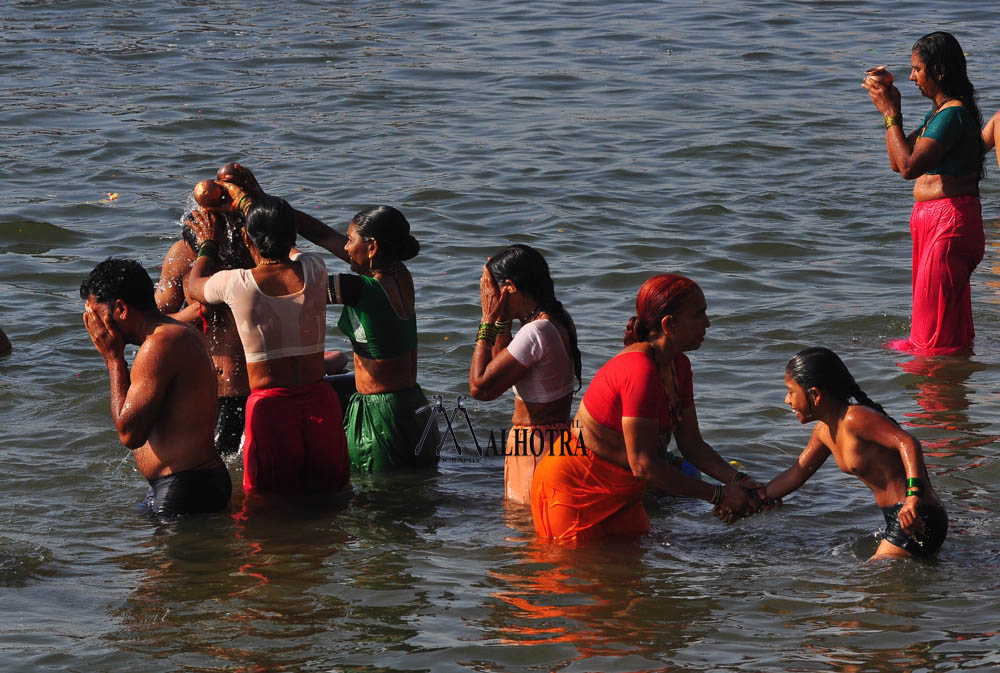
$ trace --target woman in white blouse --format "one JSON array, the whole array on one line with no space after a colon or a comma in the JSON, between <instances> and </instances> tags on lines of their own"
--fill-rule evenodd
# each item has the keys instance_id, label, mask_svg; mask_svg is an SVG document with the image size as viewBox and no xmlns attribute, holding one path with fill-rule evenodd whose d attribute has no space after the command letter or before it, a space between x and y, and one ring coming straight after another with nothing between
<instances>
[{"instance_id":1,"label":"woman in white blouse","mask_svg":"<svg viewBox=\"0 0 1000 673\"><path fill-rule=\"evenodd\" d=\"M513 386L515 403L511 430L507 437L505 465L505 498L525 505L530 502L530 488L535 466L548 451L553 439L570 432L569 422L574 390L581 383L581 360L574 323L555 295L549 268L543 256L530 246L518 244L506 248L488 260L481 278L482 319L470 368L470 392L478 400L493 400ZM510 327L514 317L520 319L521 327L512 338Z\"/></svg>"}]
</instances>

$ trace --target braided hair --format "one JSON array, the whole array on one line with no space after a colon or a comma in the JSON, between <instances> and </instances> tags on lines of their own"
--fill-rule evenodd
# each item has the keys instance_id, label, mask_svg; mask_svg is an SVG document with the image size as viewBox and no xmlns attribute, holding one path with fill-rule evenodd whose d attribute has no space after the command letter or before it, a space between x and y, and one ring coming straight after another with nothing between
<instances>
[{"instance_id":1,"label":"braided hair","mask_svg":"<svg viewBox=\"0 0 1000 673\"><path fill-rule=\"evenodd\" d=\"M890 417L882 406L874 401L862 390L838 355L828 348L820 347L811 347L798 352L787 363L785 372L805 390L814 387L847 404L852 397L860 404L873 409L884 415L898 425L896 421Z\"/></svg>"},{"instance_id":2,"label":"braided hair","mask_svg":"<svg viewBox=\"0 0 1000 673\"><path fill-rule=\"evenodd\" d=\"M554 286L546 260L536 249L524 244L514 244L504 249L489 259L486 266L494 281L500 286L508 279L522 292L536 300L539 309L547 313L565 328L569 336L570 346L569 350L574 364L574 373L578 383L578 390L582 385L582 359L578 344L575 326L569 314L555 295Z\"/></svg>"}]
</instances>

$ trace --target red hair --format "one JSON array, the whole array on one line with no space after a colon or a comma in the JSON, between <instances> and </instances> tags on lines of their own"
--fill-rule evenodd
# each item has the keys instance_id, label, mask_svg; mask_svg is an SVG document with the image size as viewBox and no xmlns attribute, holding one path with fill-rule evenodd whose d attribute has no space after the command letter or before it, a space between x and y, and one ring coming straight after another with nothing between
<instances>
[{"instance_id":1,"label":"red hair","mask_svg":"<svg viewBox=\"0 0 1000 673\"><path fill-rule=\"evenodd\" d=\"M630 318L624 334L624 345L627 346L648 339L651 333L658 331L662 318L673 313L688 294L699 286L693 281L678 274L661 274L648 279L639 290L636 301L636 314Z\"/></svg>"}]
</instances>

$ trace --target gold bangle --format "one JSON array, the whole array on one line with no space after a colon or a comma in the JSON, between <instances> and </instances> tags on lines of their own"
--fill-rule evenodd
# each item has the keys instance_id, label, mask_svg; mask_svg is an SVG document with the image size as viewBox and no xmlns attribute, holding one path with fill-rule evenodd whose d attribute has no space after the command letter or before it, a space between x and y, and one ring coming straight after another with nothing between
<instances>
[{"instance_id":1,"label":"gold bangle","mask_svg":"<svg viewBox=\"0 0 1000 673\"><path fill-rule=\"evenodd\" d=\"M902 120L901 115L886 115L884 119L886 131L893 126L901 126L901 122Z\"/></svg>"},{"instance_id":2,"label":"gold bangle","mask_svg":"<svg viewBox=\"0 0 1000 673\"><path fill-rule=\"evenodd\" d=\"M496 330L497 336L502 335L509 334L511 331L512 320L498 320L493 323Z\"/></svg>"}]
</instances>

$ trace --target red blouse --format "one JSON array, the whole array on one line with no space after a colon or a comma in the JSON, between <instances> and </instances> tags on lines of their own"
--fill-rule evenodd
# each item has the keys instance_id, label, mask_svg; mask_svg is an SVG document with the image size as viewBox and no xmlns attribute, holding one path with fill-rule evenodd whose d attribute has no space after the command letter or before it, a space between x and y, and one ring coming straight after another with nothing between
<instances>
[{"instance_id":1,"label":"red blouse","mask_svg":"<svg viewBox=\"0 0 1000 673\"><path fill-rule=\"evenodd\" d=\"M689 359L682 353L674 361L678 391L678 399L674 406L670 404L656 365L645 352L631 351L614 357L598 370L583 397L583 402L591 416L604 427L622 432L622 417L654 418L659 420L659 432L663 433L672 428L679 411L694 406L693 389L693 377Z\"/></svg>"}]
</instances>

